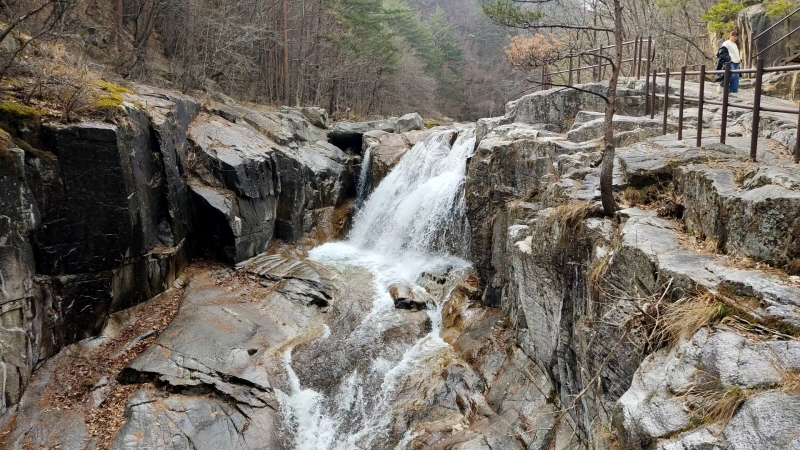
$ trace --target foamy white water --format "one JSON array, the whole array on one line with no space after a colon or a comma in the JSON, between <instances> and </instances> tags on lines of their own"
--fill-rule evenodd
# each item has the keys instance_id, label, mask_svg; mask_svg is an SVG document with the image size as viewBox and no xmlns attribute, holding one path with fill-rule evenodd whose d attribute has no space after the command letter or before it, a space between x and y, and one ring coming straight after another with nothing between
<instances>
[{"instance_id":1,"label":"foamy white water","mask_svg":"<svg viewBox=\"0 0 800 450\"><path fill-rule=\"evenodd\" d=\"M415 145L366 200L356 214L352 231L346 241L326 244L310 251L311 259L338 267L353 266L368 270L373 276L374 295L372 308L347 339L359 342L377 342L383 330L403 317L396 311L388 289L391 284L403 283L417 290L424 290L418 285L424 273L443 274L470 267L470 263L463 259L469 252L469 232L463 191L467 159L473 152L475 142L474 129L465 129L458 132L440 132ZM286 367L290 382L290 392L278 396L288 428L292 430L294 449L334 450L379 448L392 422L391 407L396 388L409 376L425 376L426 363L449 347L440 336L442 303L438 302L435 309L427 310L431 323L431 331L406 349L400 358L377 356L369 366L368 373L354 371L341 381L336 393L327 396L302 387L291 365L291 353L286 353ZM410 429L395 448L402 449L414 438ZM372 390L365 393L365 379L377 377L380 382L366 387ZM366 191L365 167L359 179L359 197L363 178Z\"/></svg>"}]
</instances>

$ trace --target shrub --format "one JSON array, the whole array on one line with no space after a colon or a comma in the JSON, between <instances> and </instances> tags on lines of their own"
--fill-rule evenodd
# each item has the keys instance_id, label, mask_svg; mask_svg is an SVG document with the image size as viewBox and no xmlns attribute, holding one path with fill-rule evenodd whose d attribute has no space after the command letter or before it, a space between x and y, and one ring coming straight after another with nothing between
<instances>
[{"instance_id":1,"label":"shrub","mask_svg":"<svg viewBox=\"0 0 800 450\"><path fill-rule=\"evenodd\" d=\"M720 0L717 4L711 7L705 14L701 15L702 20L708 22L708 30L718 36L721 36L731 31L735 26L735 21L739 12L746 6L738 0Z\"/></svg>"}]
</instances>

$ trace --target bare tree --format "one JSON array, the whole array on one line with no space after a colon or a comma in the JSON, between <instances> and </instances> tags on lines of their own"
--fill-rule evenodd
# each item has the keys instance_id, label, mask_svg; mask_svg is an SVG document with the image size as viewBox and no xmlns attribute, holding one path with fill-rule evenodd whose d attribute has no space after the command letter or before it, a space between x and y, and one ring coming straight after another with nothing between
<instances>
[{"instance_id":1,"label":"bare tree","mask_svg":"<svg viewBox=\"0 0 800 450\"><path fill-rule=\"evenodd\" d=\"M569 84L549 84L552 86L572 89L601 97L605 102L605 114L600 182L601 188L601 200L605 214L611 215L618 209L613 194L613 168L615 153L613 118L616 110L617 88L621 67L624 30L622 0L597 0L585 1L572 5L569 11L578 10L578 14L562 14L557 17L557 11L564 8L564 3L558 0L492 0L484 6L485 13L493 20L506 26L528 30L533 33L550 33L559 32L569 37L569 41L563 45L550 44L543 49L541 45L521 57L525 64L532 66L547 66L574 56L583 56L587 54L578 50L578 45L586 36L604 34L613 36L614 52L611 56L591 53L592 57L601 58L607 61L611 67L608 94L604 95Z\"/></svg>"},{"instance_id":2,"label":"bare tree","mask_svg":"<svg viewBox=\"0 0 800 450\"><path fill-rule=\"evenodd\" d=\"M1 55L0 78L4 76L11 67L17 56L31 43L49 33L56 27L73 3L73 0L47 0L35 6L21 5L22 11L16 11L7 4L2 4L2 16L8 19L8 23L0 34L0 44L12 35L12 32L19 27L32 24L27 31L30 37L20 39L20 45L6 55Z\"/></svg>"}]
</instances>

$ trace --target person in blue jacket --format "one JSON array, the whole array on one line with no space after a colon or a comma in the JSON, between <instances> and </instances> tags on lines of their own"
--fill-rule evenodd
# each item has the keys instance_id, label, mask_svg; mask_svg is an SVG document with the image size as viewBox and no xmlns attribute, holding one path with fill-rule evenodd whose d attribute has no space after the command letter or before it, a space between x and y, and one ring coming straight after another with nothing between
<instances>
[{"instance_id":1,"label":"person in blue jacket","mask_svg":"<svg viewBox=\"0 0 800 450\"><path fill-rule=\"evenodd\" d=\"M731 70L739 70L741 61L737 42L739 34L738 30L732 30L728 39L721 44L717 54L718 63L715 70L723 70L726 62L731 62ZM732 73L730 77L730 93L738 93L740 75L737 73ZM722 92L722 83L725 77L721 74L715 75L715 81L720 83L717 89L718 94Z\"/></svg>"}]
</instances>

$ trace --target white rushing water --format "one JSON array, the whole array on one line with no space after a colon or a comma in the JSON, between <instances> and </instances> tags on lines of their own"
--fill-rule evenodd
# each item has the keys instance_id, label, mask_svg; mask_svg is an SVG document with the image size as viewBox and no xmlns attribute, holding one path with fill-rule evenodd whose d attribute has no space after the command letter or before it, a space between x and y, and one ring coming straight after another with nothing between
<instances>
[{"instance_id":1,"label":"white rushing water","mask_svg":"<svg viewBox=\"0 0 800 450\"><path fill-rule=\"evenodd\" d=\"M312 250L309 258L334 266L367 269L373 276L374 297L371 309L346 339L358 342L375 343L386 328L404 316L397 313L387 288L393 283L403 283L418 291L423 290L418 284L425 273L447 273L471 266L464 258L469 252L469 232L463 191L467 160L473 151L475 143L474 129L464 129L457 132L440 132L414 146L366 200L356 214L352 231L346 241L326 244ZM299 450L331 450L382 448L381 439L391 426L391 403L397 386L449 347L440 336L442 303L438 301L435 309L427 310L431 323L430 332L404 350L400 357L387 355L375 357L365 370L362 365L340 381L336 392L325 395L302 387L292 366L291 349L285 353L285 361L290 384L288 392L278 393L286 425L292 435L293 447ZM414 438L410 429L395 448L401 449ZM430 376L422 372L415 376Z\"/></svg>"}]
</instances>

